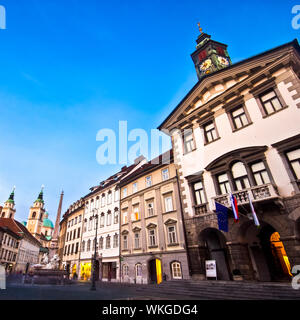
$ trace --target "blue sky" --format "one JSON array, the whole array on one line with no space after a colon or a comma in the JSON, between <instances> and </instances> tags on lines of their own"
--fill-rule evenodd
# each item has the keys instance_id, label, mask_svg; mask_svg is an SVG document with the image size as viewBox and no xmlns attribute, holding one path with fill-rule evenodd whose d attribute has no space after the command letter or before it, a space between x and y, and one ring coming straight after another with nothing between
<instances>
[{"instance_id":1,"label":"blue sky","mask_svg":"<svg viewBox=\"0 0 300 320\"><path fill-rule=\"evenodd\" d=\"M149 132L152 128L156 128L197 81L196 74L190 55L195 49L195 41L198 35L197 22L200 21L203 28L214 39L229 45L228 50L234 63L297 38L300 32L291 27L293 1L250 1L138 0L109 1L99 0L72 1L44 0L0 0L0 4L5 6L7 14L7 30L0 30L0 115L1 123L0 146L0 204L7 199L13 186L17 187L15 196L18 220L26 220L33 201L37 198L41 184L45 185L45 203L51 219L55 220L60 193L63 188L65 192L63 211L74 201L87 193L89 188L117 171L122 165L100 166L96 160L96 151L100 144L96 139L97 131L103 128L118 129L118 120L128 120L128 129L143 128Z\"/></svg>"}]
</instances>

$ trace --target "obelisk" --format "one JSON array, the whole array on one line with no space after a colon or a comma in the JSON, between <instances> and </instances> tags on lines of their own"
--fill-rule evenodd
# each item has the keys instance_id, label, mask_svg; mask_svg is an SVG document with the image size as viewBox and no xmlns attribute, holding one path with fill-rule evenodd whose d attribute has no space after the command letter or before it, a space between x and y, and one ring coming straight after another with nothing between
<instances>
[{"instance_id":1,"label":"obelisk","mask_svg":"<svg viewBox=\"0 0 300 320\"><path fill-rule=\"evenodd\" d=\"M61 216L62 205L64 193L63 190L60 197L60 199L57 214L54 230L49 250L49 258L51 259L54 255L58 253L58 249L59 231L59 227Z\"/></svg>"}]
</instances>

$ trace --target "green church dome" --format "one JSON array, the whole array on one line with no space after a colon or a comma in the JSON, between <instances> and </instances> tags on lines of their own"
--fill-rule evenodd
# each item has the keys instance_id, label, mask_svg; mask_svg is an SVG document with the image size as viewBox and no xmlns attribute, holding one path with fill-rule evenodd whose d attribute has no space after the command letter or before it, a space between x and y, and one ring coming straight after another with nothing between
<instances>
[{"instance_id":1,"label":"green church dome","mask_svg":"<svg viewBox=\"0 0 300 320\"><path fill-rule=\"evenodd\" d=\"M43 222L43 227L50 228L54 229L54 225L53 225L52 221L47 218L45 218Z\"/></svg>"}]
</instances>

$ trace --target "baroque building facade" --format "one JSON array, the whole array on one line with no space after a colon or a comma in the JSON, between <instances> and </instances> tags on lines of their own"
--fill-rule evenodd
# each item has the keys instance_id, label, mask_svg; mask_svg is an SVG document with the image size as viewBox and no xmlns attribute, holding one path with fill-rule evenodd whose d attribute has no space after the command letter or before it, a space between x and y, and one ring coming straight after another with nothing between
<instances>
[{"instance_id":1,"label":"baroque building facade","mask_svg":"<svg viewBox=\"0 0 300 320\"><path fill-rule=\"evenodd\" d=\"M299 128L300 100L300 48L296 40L237 63L232 64L227 52L227 46L212 40L209 35L202 33L197 40L197 49L192 55L199 80L167 118L158 128L171 135L175 162L178 169L183 206L184 221L190 265L190 273L193 278L204 279L206 275L205 260L216 260L218 279L233 280L237 274L246 280L270 281L289 279L291 267L300 264L300 134ZM229 212L229 232L219 231L215 205L216 201L231 209L230 198L231 193L236 197L240 216L240 220L236 223ZM250 200L252 201L260 223L259 229L255 226L251 215Z\"/></svg>"},{"instance_id":2,"label":"baroque building facade","mask_svg":"<svg viewBox=\"0 0 300 320\"><path fill-rule=\"evenodd\" d=\"M91 192L82 198L84 202L82 226L82 235L81 239L79 263L78 269L79 271L78 275L81 280L90 280L92 275L93 260L96 246L95 271L97 281L98 280L115 282L120 280L120 250L119 246L120 238L119 231L120 193L118 184L122 179L135 170L137 170L146 160L142 157L138 157L130 167L125 166L117 173L102 182L97 186L91 188ZM66 234L69 232L67 226ZM67 243L65 237L65 247Z\"/></svg>"},{"instance_id":3,"label":"baroque building facade","mask_svg":"<svg viewBox=\"0 0 300 320\"><path fill-rule=\"evenodd\" d=\"M122 269L121 278L122 282L138 283L142 284L155 283L160 283L164 280L179 279L189 279L189 271L186 251L182 217L181 204L176 171L172 157L172 152L168 152L148 162L120 182L121 198L121 217L120 221L121 243L121 263Z\"/></svg>"}]
</instances>

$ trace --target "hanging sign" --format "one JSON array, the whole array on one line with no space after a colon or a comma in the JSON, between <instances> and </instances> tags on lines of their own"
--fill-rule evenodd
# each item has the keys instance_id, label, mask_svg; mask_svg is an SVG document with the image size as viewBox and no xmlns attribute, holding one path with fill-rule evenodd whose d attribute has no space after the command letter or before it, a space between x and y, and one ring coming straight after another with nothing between
<instances>
[{"instance_id":1,"label":"hanging sign","mask_svg":"<svg viewBox=\"0 0 300 320\"><path fill-rule=\"evenodd\" d=\"M206 260L206 278L211 277L217 278L216 261L217 260Z\"/></svg>"}]
</instances>

